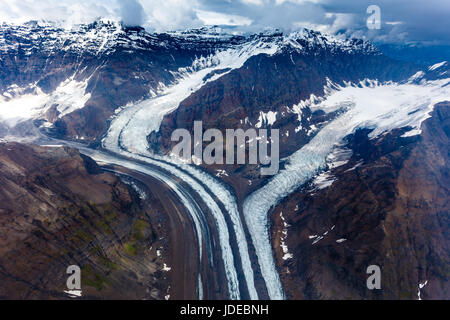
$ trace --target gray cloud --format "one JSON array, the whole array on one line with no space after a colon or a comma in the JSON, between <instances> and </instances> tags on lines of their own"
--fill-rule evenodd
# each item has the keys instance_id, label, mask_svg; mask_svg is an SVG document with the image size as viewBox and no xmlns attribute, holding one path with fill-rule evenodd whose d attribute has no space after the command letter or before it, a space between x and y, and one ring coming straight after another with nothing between
<instances>
[{"instance_id":1,"label":"gray cloud","mask_svg":"<svg viewBox=\"0 0 450 320\"><path fill-rule=\"evenodd\" d=\"M222 17L216 21L230 21L230 25L242 21L242 26L238 27L243 32L255 32L270 26L288 31L302 27L309 27L327 33L361 37L378 42L393 43L418 42L426 44L443 44L450 45L450 1L446 0L376 0L225 0L133 0L117 0L112 2L104 0L32 0L28 1L16 0L1 0L0 5L0 20L48 19L47 20L63 19L73 22L85 22L100 17L119 19L130 25L142 25L148 29L158 31L189 28L201 26L205 21L200 18L208 17L208 23L215 23L210 17ZM368 30L366 26L367 7L372 4L380 5L383 24L381 30Z\"/></svg>"},{"instance_id":2,"label":"gray cloud","mask_svg":"<svg viewBox=\"0 0 450 320\"><path fill-rule=\"evenodd\" d=\"M299 26L310 26L329 33L342 33L348 36L363 37L374 41L391 43L406 42L418 42L430 44L450 44L450 1L444 0L376 0L317 0L313 1L291 0L282 1L270 0L260 0L260 5L250 5L248 1L238 0L223 1L222 0L204 1L203 4L212 10L234 14L238 13L253 19L253 24L249 27L254 30L267 26L271 26L289 30L294 29ZM382 26L380 30L367 30L366 21L369 16L366 12L367 7L373 4L377 5L381 8Z\"/></svg>"},{"instance_id":3,"label":"gray cloud","mask_svg":"<svg viewBox=\"0 0 450 320\"><path fill-rule=\"evenodd\" d=\"M442 0L398 0L394 1L384 0L363 0L355 1L345 0L341 1L325 0L320 5L328 12L336 12L348 14L352 14L356 20L355 25L348 27L345 33L366 36L372 40L383 42L419 42L433 44L450 44L450 1ZM364 15L365 9L371 4L376 4L381 8L382 24L382 29L375 32L369 32L365 27L365 20L367 16ZM387 24L394 22L399 24Z\"/></svg>"},{"instance_id":4,"label":"gray cloud","mask_svg":"<svg viewBox=\"0 0 450 320\"><path fill-rule=\"evenodd\" d=\"M143 6L141 4L138 0L123 0L119 2L119 15L124 24L128 26L139 26L143 25L146 21L146 17Z\"/></svg>"}]
</instances>

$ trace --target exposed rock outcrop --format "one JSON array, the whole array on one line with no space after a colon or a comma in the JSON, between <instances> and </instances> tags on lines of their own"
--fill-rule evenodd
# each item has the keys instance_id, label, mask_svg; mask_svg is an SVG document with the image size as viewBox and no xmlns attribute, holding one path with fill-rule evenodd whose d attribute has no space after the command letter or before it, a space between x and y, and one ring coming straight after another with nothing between
<instances>
[{"instance_id":1,"label":"exposed rock outcrop","mask_svg":"<svg viewBox=\"0 0 450 320\"><path fill-rule=\"evenodd\" d=\"M157 250L165 244L161 239L167 232L164 220L159 213L164 211L159 200L148 193L149 201L141 202L137 192L113 174L103 172L93 160L81 155L74 149L64 147L50 148L14 143L0 143L0 283L0 297L8 299L43 299L69 297L65 294L67 277L66 268L71 265L77 265L81 267L82 294L83 298L150 299L164 299L170 282L170 275L163 271L163 261Z\"/></svg>"}]
</instances>

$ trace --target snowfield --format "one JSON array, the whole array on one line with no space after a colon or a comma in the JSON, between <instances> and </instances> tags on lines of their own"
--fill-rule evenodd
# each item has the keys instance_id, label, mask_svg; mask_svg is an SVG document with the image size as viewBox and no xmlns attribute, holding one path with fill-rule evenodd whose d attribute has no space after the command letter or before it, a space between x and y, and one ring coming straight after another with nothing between
<instances>
[{"instance_id":1,"label":"snowfield","mask_svg":"<svg viewBox=\"0 0 450 320\"><path fill-rule=\"evenodd\" d=\"M0 122L2 122L11 128L22 122L32 119L43 118L45 114L51 107L55 105L58 112L58 117L60 118L76 110L84 107L86 102L90 99L91 93L86 93L86 89L89 79L82 81L76 81L73 76L61 83L52 93L48 94L44 93L40 88L34 85L27 88L20 88L16 86L12 86L6 90L3 94L0 94Z\"/></svg>"}]
</instances>

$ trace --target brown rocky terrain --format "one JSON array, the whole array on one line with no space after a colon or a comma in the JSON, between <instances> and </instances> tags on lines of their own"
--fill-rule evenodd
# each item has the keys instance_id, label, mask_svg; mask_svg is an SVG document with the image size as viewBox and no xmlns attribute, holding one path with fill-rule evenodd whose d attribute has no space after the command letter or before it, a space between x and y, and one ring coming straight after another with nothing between
<instances>
[{"instance_id":1,"label":"brown rocky terrain","mask_svg":"<svg viewBox=\"0 0 450 320\"><path fill-rule=\"evenodd\" d=\"M168 222L165 216L166 208L154 194L147 189L145 199L140 199L136 190L113 174L103 172L97 164L74 149L63 147L51 148L13 143L0 143L0 297L4 299L43 299L68 297L65 293L67 276L66 269L69 265L80 265L83 298L100 299L164 299L170 291L172 271L163 271L164 264L171 266L173 259L170 247ZM185 288L186 292L175 292L178 298L193 297L192 283L188 283L191 287Z\"/></svg>"},{"instance_id":2,"label":"brown rocky terrain","mask_svg":"<svg viewBox=\"0 0 450 320\"><path fill-rule=\"evenodd\" d=\"M353 157L344 166L333 169L330 173L335 181L328 187L320 189L311 184L292 194L278 205L272 213L272 240L278 267L287 298L292 299L418 299L419 284L426 284L420 291L422 299L450 299L449 216L450 156L450 114L448 102L437 105L431 117L422 124L422 135L401 139L404 130L397 130L374 140L367 139L368 130L360 130L348 138L348 147L353 150ZM366 286L366 268L373 264L381 267L381 290L368 290ZM291 258L284 256L281 244L287 245Z\"/></svg>"}]
</instances>

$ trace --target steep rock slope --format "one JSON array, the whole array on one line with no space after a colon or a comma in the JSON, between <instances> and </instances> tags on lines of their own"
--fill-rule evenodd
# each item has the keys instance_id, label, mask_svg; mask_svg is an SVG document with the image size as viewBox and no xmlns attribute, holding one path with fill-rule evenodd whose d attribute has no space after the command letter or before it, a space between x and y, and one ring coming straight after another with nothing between
<instances>
[{"instance_id":1,"label":"steep rock slope","mask_svg":"<svg viewBox=\"0 0 450 320\"><path fill-rule=\"evenodd\" d=\"M80 155L76 150L64 147L48 148L12 143L0 143L0 249L0 297L10 299L43 299L69 297L65 294L67 277L66 268L74 264L81 267L82 297L88 298L153 299L164 299L171 278L163 269L163 258L155 251L164 244L158 239L165 235L165 224L156 213L164 211L158 199L148 194L152 206L144 206L134 190L112 174L105 173L90 159Z\"/></svg>"}]
</instances>

